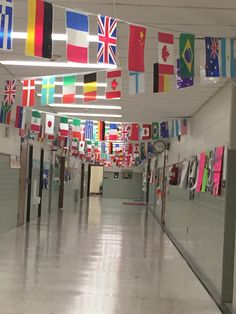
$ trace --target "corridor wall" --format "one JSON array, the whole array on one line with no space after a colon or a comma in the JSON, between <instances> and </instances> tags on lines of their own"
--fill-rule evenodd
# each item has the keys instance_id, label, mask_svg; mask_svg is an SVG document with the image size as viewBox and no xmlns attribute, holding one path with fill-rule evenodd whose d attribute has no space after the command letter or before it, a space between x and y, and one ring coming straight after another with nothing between
<instances>
[{"instance_id":1,"label":"corridor wall","mask_svg":"<svg viewBox=\"0 0 236 314\"><path fill-rule=\"evenodd\" d=\"M166 229L169 234L208 288L215 296L219 301L221 297L222 286L223 252L225 205L224 192L222 197L214 197L205 193L197 193L194 201L189 200L187 191L178 187L169 186L168 189L166 205ZM223 145L227 147L229 142L231 102L231 83L228 83L211 99L197 112L193 116L190 120L190 131L188 136L182 137L180 143L176 140L171 142L170 150L168 156L168 165L174 164L208 149L213 149L217 146ZM163 161L159 159L159 167L163 166ZM157 213L160 219L160 212Z\"/></svg>"}]
</instances>

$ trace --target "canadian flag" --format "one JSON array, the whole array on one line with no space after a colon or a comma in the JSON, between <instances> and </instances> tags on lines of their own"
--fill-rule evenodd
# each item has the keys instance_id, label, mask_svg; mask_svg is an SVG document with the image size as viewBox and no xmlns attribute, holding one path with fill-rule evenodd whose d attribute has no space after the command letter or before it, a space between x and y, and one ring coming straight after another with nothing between
<instances>
[{"instance_id":1,"label":"canadian flag","mask_svg":"<svg viewBox=\"0 0 236 314\"><path fill-rule=\"evenodd\" d=\"M108 71L107 74L107 82L106 95L106 99L122 98L121 97L121 70L116 70L114 71Z\"/></svg>"},{"instance_id":2,"label":"canadian flag","mask_svg":"<svg viewBox=\"0 0 236 314\"><path fill-rule=\"evenodd\" d=\"M158 35L158 40L159 60L159 74L166 74L173 75L174 73L174 38L173 34L171 34L159 32Z\"/></svg>"},{"instance_id":3,"label":"canadian flag","mask_svg":"<svg viewBox=\"0 0 236 314\"><path fill-rule=\"evenodd\" d=\"M149 140L151 137L151 125L149 124L144 124L142 125L141 134L141 139L144 140Z\"/></svg>"}]
</instances>

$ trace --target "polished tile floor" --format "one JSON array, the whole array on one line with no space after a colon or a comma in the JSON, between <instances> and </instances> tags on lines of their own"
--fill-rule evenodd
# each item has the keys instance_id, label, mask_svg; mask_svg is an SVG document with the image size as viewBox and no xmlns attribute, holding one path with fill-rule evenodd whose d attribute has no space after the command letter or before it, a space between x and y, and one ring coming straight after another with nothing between
<instances>
[{"instance_id":1,"label":"polished tile floor","mask_svg":"<svg viewBox=\"0 0 236 314\"><path fill-rule=\"evenodd\" d=\"M167 314L215 314L220 312L205 290L153 218L143 207L123 206L121 200L102 199L93 196L90 201L76 206L68 203L63 211L53 213L39 222L33 222L27 227L17 229L0 236L0 314L6 314Z\"/></svg>"}]
</instances>

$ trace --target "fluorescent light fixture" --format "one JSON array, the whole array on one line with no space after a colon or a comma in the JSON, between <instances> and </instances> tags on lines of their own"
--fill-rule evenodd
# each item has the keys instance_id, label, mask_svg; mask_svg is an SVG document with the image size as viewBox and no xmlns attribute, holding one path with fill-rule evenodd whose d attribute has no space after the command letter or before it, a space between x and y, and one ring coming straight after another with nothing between
<instances>
[{"instance_id":1,"label":"fluorescent light fixture","mask_svg":"<svg viewBox=\"0 0 236 314\"><path fill-rule=\"evenodd\" d=\"M63 68L83 68L102 69L116 69L117 67L116 65L106 64L92 64L90 63L86 64L80 63L64 62L44 61L38 61L10 60L2 60L1 59L0 64L4 65L13 66L25 66L34 67Z\"/></svg>"},{"instance_id":2,"label":"fluorescent light fixture","mask_svg":"<svg viewBox=\"0 0 236 314\"><path fill-rule=\"evenodd\" d=\"M107 83L97 83L97 87L107 87ZM80 86L83 87L84 85L84 83L82 82L78 82L74 85L76 86ZM55 85L58 86L63 86L63 82L55 82ZM35 81L35 85L42 85L42 81Z\"/></svg>"},{"instance_id":3,"label":"fluorescent light fixture","mask_svg":"<svg viewBox=\"0 0 236 314\"><path fill-rule=\"evenodd\" d=\"M53 35L52 33L52 40L57 41L66 41L67 39L67 35L65 34L58 34L54 33ZM12 32L12 38L15 39L26 39L27 37L27 33L25 32ZM98 42L98 36L94 35L89 35L89 41L92 42Z\"/></svg>"},{"instance_id":4,"label":"fluorescent light fixture","mask_svg":"<svg viewBox=\"0 0 236 314\"><path fill-rule=\"evenodd\" d=\"M61 94L54 94L54 98L61 98L64 96ZM107 98L104 96L96 96L96 99L104 100ZM75 98L78 99L84 99L84 96L82 95L76 95ZM43 95L40 93L39 93L36 95L40 97Z\"/></svg>"},{"instance_id":5,"label":"fluorescent light fixture","mask_svg":"<svg viewBox=\"0 0 236 314\"><path fill-rule=\"evenodd\" d=\"M51 104L48 106L58 108L66 108L83 109L96 109L113 110L111 109L117 110L121 110L122 108L121 106L105 105L94 105L76 104Z\"/></svg>"},{"instance_id":6,"label":"fluorescent light fixture","mask_svg":"<svg viewBox=\"0 0 236 314\"><path fill-rule=\"evenodd\" d=\"M59 115L72 116L80 116L97 117L107 117L118 118L122 118L122 115L111 114L107 114L91 113L83 113L73 112L75 113L67 112L60 112L56 113Z\"/></svg>"}]
</instances>

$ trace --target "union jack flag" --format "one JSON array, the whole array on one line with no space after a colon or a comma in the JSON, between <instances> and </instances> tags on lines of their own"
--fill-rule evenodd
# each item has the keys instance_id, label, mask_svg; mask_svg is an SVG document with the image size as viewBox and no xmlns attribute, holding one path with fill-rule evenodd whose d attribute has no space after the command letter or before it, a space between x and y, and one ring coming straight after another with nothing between
<instances>
[{"instance_id":1,"label":"union jack flag","mask_svg":"<svg viewBox=\"0 0 236 314\"><path fill-rule=\"evenodd\" d=\"M4 100L4 104L11 106L15 104L16 96L16 82L15 80L9 81L11 80L8 80L6 81L5 82Z\"/></svg>"},{"instance_id":2,"label":"union jack flag","mask_svg":"<svg viewBox=\"0 0 236 314\"><path fill-rule=\"evenodd\" d=\"M131 132L131 125L129 124L123 124L122 127L121 136L121 140L124 142L128 142L130 138Z\"/></svg>"},{"instance_id":3,"label":"union jack flag","mask_svg":"<svg viewBox=\"0 0 236 314\"><path fill-rule=\"evenodd\" d=\"M98 18L98 41L97 62L100 63L111 64L116 65L117 63L116 53L117 37L117 19L112 18L107 16L103 16L99 15Z\"/></svg>"}]
</instances>

